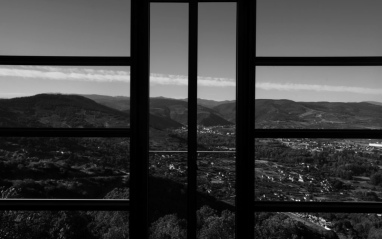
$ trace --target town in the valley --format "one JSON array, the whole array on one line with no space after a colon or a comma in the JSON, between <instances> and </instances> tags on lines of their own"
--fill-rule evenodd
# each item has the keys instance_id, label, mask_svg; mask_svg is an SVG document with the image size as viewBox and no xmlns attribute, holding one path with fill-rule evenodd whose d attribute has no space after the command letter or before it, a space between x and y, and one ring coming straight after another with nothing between
<instances>
[{"instance_id":1,"label":"town in the valley","mask_svg":"<svg viewBox=\"0 0 382 239\"><path fill-rule=\"evenodd\" d=\"M282 201L313 202L336 201L346 202L381 201L382 197L382 179L380 171L382 167L382 147L381 140L361 139L312 139L277 138L273 139L255 139L255 199L261 201ZM308 224L313 224L331 231L334 227L329 218L321 217L311 213L284 213L285 215ZM376 214L380 218L382 214Z\"/></svg>"}]
</instances>

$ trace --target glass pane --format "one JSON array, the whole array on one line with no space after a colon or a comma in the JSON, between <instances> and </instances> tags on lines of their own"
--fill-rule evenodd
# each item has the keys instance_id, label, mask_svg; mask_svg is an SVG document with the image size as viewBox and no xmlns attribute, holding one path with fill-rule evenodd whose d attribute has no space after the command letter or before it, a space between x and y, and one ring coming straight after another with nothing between
<instances>
[{"instance_id":1,"label":"glass pane","mask_svg":"<svg viewBox=\"0 0 382 239\"><path fill-rule=\"evenodd\" d=\"M198 126L197 133L198 152L197 165L197 199L198 207L197 216L198 220L197 229L198 238L235 238L235 180L236 174L235 170L236 132L235 121L236 101L236 3L199 3L198 25L198 103L197 122Z\"/></svg>"},{"instance_id":2,"label":"glass pane","mask_svg":"<svg viewBox=\"0 0 382 239\"><path fill-rule=\"evenodd\" d=\"M130 140L121 138L47 138L25 137L2 137L0 141L0 186L3 199L10 198L33 198L64 199L98 199L129 198L130 160Z\"/></svg>"},{"instance_id":3,"label":"glass pane","mask_svg":"<svg viewBox=\"0 0 382 239\"><path fill-rule=\"evenodd\" d=\"M255 139L255 199L270 201L380 201L382 197L382 166L380 161L381 157L381 140L361 139L324 139L302 138L293 139L285 138L277 138L275 139Z\"/></svg>"},{"instance_id":4,"label":"glass pane","mask_svg":"<svg viewBox=\"0 0 382 239\"><path fill-rule=\"evenodd\" d=\"M32 239L51 238L92 238L96 239L117 238L129 238L129 212L125 211L0 211L0 215L1 227L0 232L7 238L28 238Z\"/></svg>"},{"instance_id":5,"label":"glass pane","mask_svg":"<svg viewBox=\"0 0 382 239\"><path fill-rule=\"evenodd\" d=\"M0 39L0 55L30 55L63 56L130 56L130 29L131 15L130 4L131 0L76 0L58 1L32 0L6 0L2 2L0 10L0 32L2 33Z\"/></svg>"},{"instance_id":6,"label":"glass pane","mask_svg":"<svg viewBox=\"0 0 382 239\"><path fill-rule=\"evenodd\" d=\"M236 3L199 3L198 34L198 97L202 106L216 107L219 103L204 101L202 100L227 101L235 101L236 73Z\"/></svg>"},{"instance_id":7,"label":"glass pane","mask_svg":"<svg viewBox=\"0 0 382 239\"><path fill-rule=\"evenodd\" d=\"M150 86L149 151L149 208L150 238L186 238L187 230L187 159L188 105L187 101L188 93L188 4L180 3L150 3Z\"/></svg>"},{"instance_id":8,"label":"glass pane","mask_svg":"<svg viewBox=\"0 0 382 239\"><path fill-rule=\"evenodd\" d=\"M39 66L11 66L0 66L0 102L0 127L22 127L45 128L126 128L130 126L130 67L61 67Z\"/></svg>"},{"instance_id":9,"label":"glass pane","mask_svg":"<svg viewBox=\"0 0 382 239\"><path fill-rule=\"evenodd\" d=\"M380 79L382 72L382 67L256 67L256 79L255 128L283 128L328 129L382 129L382 82Z\"/></svg>"},{"instance_id":10,"label":"glass pane","mask_svg":"<svg viewBox=\"0 0 382 239\"><path fill-rule=\"evenodd\" d=\"M197 117L198 129L198 150L205 151L235 151L235 115L236 107L235 103L236 97L236 3L199 3L198 36L198 113Z\"/></svg>"},{"instance_id":11,"label":"glass pane","mask_svg":"<svg viewBox=\"0 0 382 239\"><path fill-rule=\"evenodd\" d=\"M382 5L381 1L371 0L366 0L362 1L354 0L335 0L337 1L325 0L318 1L310 0L295 0L291 1L277 0L257 0L256 52L257 56L375 56L382 55L382 35L381 28L382 16L380 12Z\"/></svg>"},{"instance_id":12,"label":"glass pane","mask_svg":"<svg viewBox=\"0 0 382 239\"><path fill-rule=\"evenodd\" d=\"M270 238L349 238L378 238L382 235L382 230L380 226L382 222L382 215L373 213L369 214L353 213L314 213L284 212L279 212L275 213L271 212L259 212L255 214L255 238L267 239Z\"/></svg>"},{"instance_id":13,"label":"glass pane","mask_svg":"<svg viewBox=\"0 0 382 239\"><path fill-rule=\"evenodd\" d=\"M211 198L215 201L217 199L233 206L235 205L235 181L236 177L235 166L235 152L204 152L198 154L198 163L197 161L198 169L198 191L200 192L201 202L204 195L206 199ZM209 204L208 200L204 202L208 205ZM227 208L231 208L231 207L227 205Z\"/></svg>"}]
</instances>

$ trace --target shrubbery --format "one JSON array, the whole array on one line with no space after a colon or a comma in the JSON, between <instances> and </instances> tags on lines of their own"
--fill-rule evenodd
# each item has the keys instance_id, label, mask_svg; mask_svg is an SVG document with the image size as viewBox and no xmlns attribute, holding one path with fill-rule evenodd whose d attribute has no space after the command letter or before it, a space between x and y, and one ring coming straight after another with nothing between
<instances>
[{"instance_id":1,"label":"shrubbery","mask_svg":"<svg viewBox=\"0 0 382 239\"><path fill-rule=\"evenodd\" d=\"M235 218L234 213L227 210L225 210L220 214L215 210L207 206L204 206L197 211L197 232L198 238L203 239L235 239ZM178 218L177 214L169 214L171 215L166 215L153 222L150 228L150 239L183 239L187 238L187 223L185 219Z\"/></svg>"}]
</instances>

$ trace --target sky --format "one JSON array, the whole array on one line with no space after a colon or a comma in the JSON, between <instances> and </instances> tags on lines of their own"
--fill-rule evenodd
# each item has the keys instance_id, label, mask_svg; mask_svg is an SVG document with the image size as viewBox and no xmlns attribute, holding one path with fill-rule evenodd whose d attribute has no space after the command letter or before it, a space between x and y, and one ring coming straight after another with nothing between
<instances>
[{"instance_id":1,"label":"sky","mask_svg":"<svg viewBox=\"0 0 382 239\"><path fill-rule=\"evenodd\" d=\"M61 55L84 56L130 56L130 0L2 0L0 11L0 55ZM373 56L382 55L382 15L380 11L382 4L381 0L257 0L256 56ZM256 98L281 99L289 99L299 101L382 101L381 67L256 67ZM198 97L203 99L222 100L235 100L236 76L236 3L199 3L198 54ZM130 96L130 67L64 67L0 66L0 98L8 98L50 92L85 94L101 94L115 96ZM150 10L150 96L154 97L187 98L188 72L188 4L182 3L152 3Z\"/></svg>"},{"instance_id":2,"label":"sky","mask_svg":"<svg viewBox=\"0 0 382 239\"><path fill-rule=\"evenodd\" d=\"M235 94L236 80L236 3L199 3L198 36L198 98L217 100L234 100L236 96ZM151 3L150 36L150 71L153 75L159 73L163 78L167 75L171 75L170 79L164 84L151 78L150 97L164 96L174 98L187 98L188 74L188 4L182 3Z\"/></svg>"},{"instance_id":3,"label":"sky","mask_svg":"<svg viewBox=\"0 0 382 239\"><path fill-rule=\"evenodd\" d=\"M63 1L57 0L2 0L0 11L0 30L1 34L0 39L0 55L60 55L93 56L123 56L130 55L130 0L67 0Z\"/></svg>"},{"instance_id":4,"label":"sky","mask_svg":"<svg viewBox=\"0 0 382 239\"><path fill-rule=\"evenodd\" d=\"M0 98L10 98L28 96L43 93L81 94L95 94L115 96L129 96L130 88L130 67L68 67L46 66L0 66Z\"/></svg>"},{"instance_id":5,"label":"sky","mask_svg":"<svg viewBox=\"0 0 382 239\"><path fill-rule=\"evenodd\" d=\"M280 0L257 0L257 27L256 56L263 56L382 56L382 15L380 11L382 7L382 0L290 0L286 1ZM256 67L256 98L279 99L288 99L296 101L335 101L339 102L382 101L382 67Z\"/></svg>"},{"instance_id":6,"label":"sky","mask_svg":"<svg viewBox=\"0 0 382 239\"><path fill-rule=\"evenodd\" d=\"M68 0L64 1L54 0L3 0L0 10L0 55L91 56L130 56L130 0ZM121 67L48 67L18 66L0 66L0 98L11 98L49 92L83 94L101 94L115 96L130 96L130 69ZM151 37L150 52L150 95L174 98L187 98L188 50L188 4L158 4L152 3L150 10L151 23L150 33ZM221 3L217 4L203 3L200 7L199 21L202 26L199 29L199 98L225 100L235 98L236 24L236 9L234 3Z\"/></svg>"},{"instance_id":7,"label":"sky","mask_svg":"<svg viewBox=\"0 0 382 239\"><path fill-rule=\"evenodd\" d=\"M63 1L55 0L2 0L0 11L0 55L79 56L130 56L130 0L67 0ZM115 96L119 95L130 96L130 67L58 67L36 66L0 66L0 98L9 98L27 96L42 93L89 94L101 94Z\"/></svg>"},{"instance_id":8,"label":"sky","mask_svg":"<svg viewBox=\"0 0 382 239\"><path fill-rule=\"evenodd\" d=\"M257 35L256 48L256 52L257 56L375 56L382 55L382 33L381 28L382 16L381 12L382 6L382 1L377 0L289 0L257 0L257 23L256 31Z\"/></svg>"},{"instance_id":9,"label":"sky","mask_svg":"<svg viewBox=\"0 0 382 239\"><path fill-rule=\"evenodd\" d=\"M306 67L276 67L268 66L266 67L256 67L256 88L255 95L256 99L287 99L295 101L315 102L319 101L340 102L352 102L373 101L382 102L382 67L367 67L363 66L357 67L324 67L320 66Z\"/></svg>"}]
</instances>

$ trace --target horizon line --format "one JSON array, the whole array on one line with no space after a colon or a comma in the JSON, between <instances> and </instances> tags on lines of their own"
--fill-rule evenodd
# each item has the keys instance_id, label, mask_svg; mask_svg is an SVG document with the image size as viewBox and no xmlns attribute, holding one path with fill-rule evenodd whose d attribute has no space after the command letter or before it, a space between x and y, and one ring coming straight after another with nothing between
<instances>
[{"instance_id":1,"label":"horizon line","mask_svg":"<svg viewBox=\"0 0 382 239\"><path fill-rule=\"evenodd\" d=\"M0 93L0 99L10 99L28 97L45 94L60 95L72 95L89 96L93 95L98 96L104 96L116 98L119 97L123 97L130 98L130 96L117 95L97 94L76 93L71 93L51 92L46 92L44 93L37 93L33 94L21 93ZM149 97L150 98L164 98L171 99L184 100L188 100L188 98L180 97L175 97L157 96ZM226 101L236 101L236 99L231 99L233 100L228 99L222 100L210 99L202 98L198 98L196 99L215 101L219 102ZM4 97L4 96L8 96L9 97Z\"/></svg>"},{"instance_id":2,"label":"horizon line","mask_svg":"<svg viewBox=\"0 0 382 239\"><path fill-rule=\"evenodd\" d=\"M44 93L31 94L17 93L0 93L0 99L10 99L28 97L44 94L69 95L92 96L90 95L99 96L103 96L116 98L121 97L130 98L130 96L117 95L95 94L72 93L46 92ZM255 101L260 100L274 100L281 101L283 100L297 102L320 102L341 103L368 103L372 102L381 103L382 105L382 101L369 100L357 101L329 101L325 100L315 101L303 101L299 100L300 101L282 98L284 99L281 99L257 98L259 99L255 99ZM187 101L188 99L189 98L180 97L176 97L156 96L148 97L150 98L156 98L173 99ZM196 98L200 100L205 100L219 102L230 101L228 102L236 101L236 99L228 99L220 100L212 99L200 98ZM3 97L7 95L11 97Z\"/></svg>"}]
</instances>

